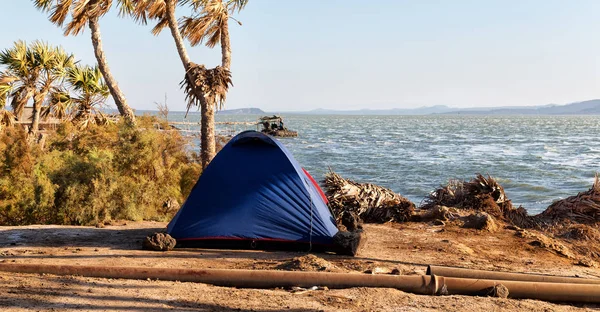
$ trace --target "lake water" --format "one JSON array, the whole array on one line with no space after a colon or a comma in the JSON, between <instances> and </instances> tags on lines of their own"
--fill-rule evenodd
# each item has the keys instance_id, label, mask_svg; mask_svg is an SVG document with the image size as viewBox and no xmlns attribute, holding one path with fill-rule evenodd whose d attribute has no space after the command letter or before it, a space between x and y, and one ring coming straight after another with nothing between
<instances>
[{"instance_id":1,"label":"lake water","mask_svg":"<svg viewBox=\"0 0 600 312\"><path fill-rule=\"evenodd\" d=\"M593 181L595 172L600 171L600 116L399 116L340 116L284 115L287 128L299 131L299 137L280 139L296 158L317 180L321 180L329 167L344 177L361 182L369 182L390 188L418 204L432 191L452 178L468 180L474 177L476 173L488 174L496 178L516 206L521 205L531 213L539 213L555 200L567 197L589 189ZM218 115L217 121L256 121L258 116ZM232 130L257 129L251 126L219 126L220 131ZM183 115L171 112L170 120L181 120ZM197 121L200 117L193 113L187 120Z\"/></svg>"}]
</instances>

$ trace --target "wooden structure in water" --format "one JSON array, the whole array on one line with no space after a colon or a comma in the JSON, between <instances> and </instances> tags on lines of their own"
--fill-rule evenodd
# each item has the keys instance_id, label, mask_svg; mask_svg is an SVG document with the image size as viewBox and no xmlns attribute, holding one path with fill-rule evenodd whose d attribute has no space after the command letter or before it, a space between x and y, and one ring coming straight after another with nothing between
<instances>
[{"instance_id":1,"label":"wooden structure in water","mask_svg":"<svg viewBox=\"0 0 600 312\"><path fill-rule=\"evenodd\" d=\"M297 131L293 131L286 128L284 125L282 117L275 115L271 116L265 116L260 118L258 124L263 126L261 132L272 136L279 137L297 137L298 135Z\"/></svg>"},{"instance_id":2,"label":"wooden structure in water","mask_svg":"<svg viewBox=\"0 0 600 312\"><path fill-rule=\"evenodd\" d=\"M215 122L215 126L221 126L215 129L218 136L232 137L242 131L248 130L248 126L256 126L256 130L269 135L277 137L297 137L299 133L286 128L283 123L283 119L279 116L274 115L259 118L258 122L229 121ZM201 123L199 122L177 121L169 121L170 129L161 129L164 131L178 131L185 136L199 136Z\"/></svg>"}]
</instances>

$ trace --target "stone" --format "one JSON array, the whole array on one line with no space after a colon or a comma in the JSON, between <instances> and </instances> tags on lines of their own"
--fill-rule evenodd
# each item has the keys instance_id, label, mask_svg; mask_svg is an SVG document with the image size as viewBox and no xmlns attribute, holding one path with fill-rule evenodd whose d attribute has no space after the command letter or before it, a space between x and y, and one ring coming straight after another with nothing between
<instances>
[{"instance_id":1,"label":"stone","mask_svg":"<svg viewBox=\"0 0 600 312\"><path fill-rule=\"evenodd\" d=\"M498 230L498 225L494 218L490 214L483 212L477 212L479 213L469 215L465 218L463 228L471 228L481 230L485 230L490 232L494 232Z\"/></svg>"},{"instance_id":2,"label":"stone","mask_svg":"<svg viewBox=\"0 0 600 312\"><path fill-rule=\"evenodd\" d=\"M333 238L333 242L336 247L336 253L345 255L356 256L360 251L366 242L366 234L360 229L352 232L346 231L339 231L335 234Z\"/></svg>"},{"instance_id":3,"label":"stone","mask_svg":"<svg viewBox=\"0 0 600 312\"><path fill-rule=\"evenodd\" d=\"M144 240L142 245L143 249L147 250L162 251L169 251L174 248L176 244L176 240L167 233L154 233L154 234L147 236Z\"/></svg>"}]
</instances>

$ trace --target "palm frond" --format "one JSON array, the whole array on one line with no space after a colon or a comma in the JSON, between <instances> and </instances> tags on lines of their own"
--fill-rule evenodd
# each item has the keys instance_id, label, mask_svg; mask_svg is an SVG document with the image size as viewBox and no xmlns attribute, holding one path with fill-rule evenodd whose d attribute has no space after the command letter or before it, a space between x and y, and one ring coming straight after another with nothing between
<instances>
[{"instance_id":1,"label":"palm frond","mask_svg":"<svg viewBox=\"0 0 600 312\"><path fill-rule=\"evenodd\" d=\"M221 41L221 31L223 24L227 22L228 16L228 9L222 1L218 0L205 0L198 2L202 9L197 16L189 17L183 17L180 21L180 30L183 36L189 40L191 45L195 46L206 41L206 45L211 48L212 48Z\"/></svg>"}]
</instances>

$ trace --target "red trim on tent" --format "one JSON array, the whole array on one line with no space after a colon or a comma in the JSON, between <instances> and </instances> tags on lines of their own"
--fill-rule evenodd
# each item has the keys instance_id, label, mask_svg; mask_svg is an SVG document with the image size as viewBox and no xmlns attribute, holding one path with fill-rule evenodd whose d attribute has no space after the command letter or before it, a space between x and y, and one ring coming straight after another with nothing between
<instances>
[{"instance_id":1,"label":"red trim on tent","mask_svg":"<svg viewBox=\"0 0 600 312\"><path fill-rule=\"evenodd\" d=\"M326 204L328 204L328 200L325 194L320 187L317 182L309 173L305 168L302 168L302 169L307 176L311 181L318 191L325 203Z\"/></svg>"}]
</instances>

